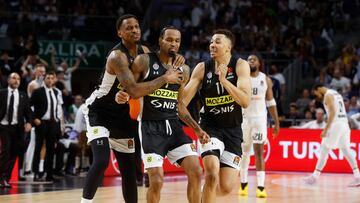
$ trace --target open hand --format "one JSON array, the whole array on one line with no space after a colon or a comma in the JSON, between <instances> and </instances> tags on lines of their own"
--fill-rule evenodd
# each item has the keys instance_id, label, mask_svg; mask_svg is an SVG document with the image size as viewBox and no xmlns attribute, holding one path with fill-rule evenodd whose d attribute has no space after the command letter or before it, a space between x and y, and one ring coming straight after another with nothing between
<instances>
[{"instance_id":1,"label":"open hand","mask_svg":"<svg viewBox=\"0 0 360 203\"><path fill-rule=\"evenodd\" d=\"M173 62L173 64L174 68L178 68L184 65L185 63L185 59L182 55L178 54L176 54L175 59Z\"/></svg>"},{"instance_id":2,"label":"open hand","mask_svg":"<svg viewBox=\"0 0 360 203\"><path fill-rule=\"evenodd\" d=\"M173 84L181 84L183 80L184 76L183 78L183 72L180 70L176 68L168 68L168 69L164 76L166 81L166 83Z\"/></svg>"},{"instance_id":3,"label":"open hand","mask_svg":"<svg viewBox=\"0 0 360 203\"><path fill-rule=\"evenodd\" d=\"M211 141L210 137L205 131L201 130L199 132L195 132L201 144L205 144Z\"/></svg>"},{"instance_id":4,"label":"open hand","mask_svg":"<svg viewBox=\"0 0 360 203\"><path fill-rule=\"evenodd\" d=\"M219 80L220 82L226 79L227 71L228 71L228 67L226 65L222 64L221 63L218 67L217 73L219 76Z\"/></svg>"},{"instance_id":5,"label":"open hand","mask_svg":"<svg viewBox=\"0 0 360 203\"><path fill-rule=\"evenodd\" d=\"M36 118L35 120L34 118L34 124L37 126L41 125L41 120Z\"/></svg>"},{"instance_id":6,"label":"open hand","mask_svg":"<svg viewBox=\"0 0 360 203\"><path fill-rule=\"evenodd\" d=\"M321 138L325 138L327 133L325 130L323 130L320 135Z\"/></svg>"},{"instance_id":7,"label":"open hand","mask_svg":"<svg viewBox=\"0 0 360 203\"><path fill-rule=\"evenodd\" d=\"M31 131L32 126L31 125L30 123L26 123L24 126L25 131L26 133Z\"/></svg>"},{"instance_id":8,"label":"open hand","mask_svg":"<svg viewBox=\"0 0 360 203\"><path fill-rule=\"evenodd\" d=\"M279 134L279 126L275 125L273 130L272 135L273 139L275 139Z\"/></svg>"}]
</instances>

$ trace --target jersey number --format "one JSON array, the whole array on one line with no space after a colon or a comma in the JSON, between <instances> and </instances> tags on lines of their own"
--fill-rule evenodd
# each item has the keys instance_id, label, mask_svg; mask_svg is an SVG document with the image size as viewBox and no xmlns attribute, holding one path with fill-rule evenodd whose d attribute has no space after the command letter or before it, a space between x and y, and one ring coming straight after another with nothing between
<instances>
[{"instance_id":1,"label":"jersey number","mask_svg":"<svg viewBox=\"0 0 360 203\"><path fill-rule=\"evenodd\" d=\"M253 88L253 95L257 95L258 93L258 88Z\"/></svg>"},{"instance_id":2,"label":"jersey number","mask_svg":"<svg viewBox=\"0 0 360 203\"><path fill-rule=\"evenodd\" d=\"M343 113L343 109L344 105L342 101L339 101L339 109L340 113Z\"/></svg>"},{"instance_id":3,"label":"jersey number","mask_svg":"<svg viewBox=\"0 0 360 203\"><path fill-rule=\"evenodd\" d=\"M263 137L262 133L255 133L254 137L253 135L253 140L261 141Z\"/></svg>"},{"instance_id":4,"label":"jersey number","mask_svg":"<svg viewBox=\"0 0 360 203\"><path fill-rule=\"evenodd\" d=\"M218 82L216 83L217 89L217 93L220 95L224 93L224 88L222 84Z\"/></svg>"}]
</instances>

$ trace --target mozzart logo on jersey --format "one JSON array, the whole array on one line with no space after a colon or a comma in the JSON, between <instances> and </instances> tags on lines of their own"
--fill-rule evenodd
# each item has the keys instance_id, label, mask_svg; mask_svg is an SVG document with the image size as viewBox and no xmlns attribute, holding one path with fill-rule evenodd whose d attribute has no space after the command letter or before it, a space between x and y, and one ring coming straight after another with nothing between
<instances>
[{"instance_id":1,"label":"mozzart logo on jersey","mask_svg":"<svg viewBox=\"0 0 360 203\"><path fill-rule=\"evenodd\" d=\"M165 89L158 89L156 90L152 93L148 95L148 96L167 99L177 100L178 94L178 92L177 91L173 91Z\"/></svg>"},{"instance_id":2,"label":"mozzart logo on jersey","mask_svg":"<svg viewBox=\"0 0 360 203\"><path fill-rule=\"evenodd\" d=\"M228 104L234 102L234 100L231 95L223 95L225 96L215 97L205 98L206 106L215 106L219 105Z\"/></svg>"}]
</instances>

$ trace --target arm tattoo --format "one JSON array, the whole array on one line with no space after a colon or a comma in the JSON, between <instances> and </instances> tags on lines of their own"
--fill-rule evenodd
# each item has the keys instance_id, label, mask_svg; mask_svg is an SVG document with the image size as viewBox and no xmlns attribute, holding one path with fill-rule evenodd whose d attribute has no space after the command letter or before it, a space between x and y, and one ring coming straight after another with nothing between
<instances>
[{"instance_id":1,"label":"arm tattoo","mask_svg":"<svg viewBox=\"0 0 360 203\"><path fill-rule=\"evenodd\" d=\"M180 117L182 121L183 121L190 127L195 131L201 130L199 128L199 126L195 121L189 114L186 114Z\"/></svg>"}]
</instances>

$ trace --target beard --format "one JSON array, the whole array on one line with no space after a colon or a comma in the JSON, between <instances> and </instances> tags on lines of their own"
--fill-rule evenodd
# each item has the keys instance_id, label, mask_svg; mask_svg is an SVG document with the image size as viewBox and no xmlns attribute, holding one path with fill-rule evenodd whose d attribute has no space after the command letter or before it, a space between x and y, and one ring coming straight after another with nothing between
<instances>
[{"instance_id":1,"label":"beard","mask_svg":"<svg viewBox=\"0 0 360 203\"><path fill-rule=\"evenodd\" d=\"M250 70L252 73L257 71L257 68L255 67L250 67Z\"/></svg>"}]
</instances>

